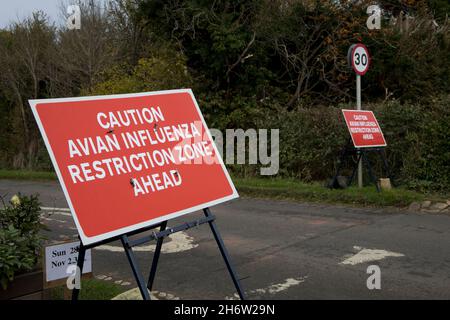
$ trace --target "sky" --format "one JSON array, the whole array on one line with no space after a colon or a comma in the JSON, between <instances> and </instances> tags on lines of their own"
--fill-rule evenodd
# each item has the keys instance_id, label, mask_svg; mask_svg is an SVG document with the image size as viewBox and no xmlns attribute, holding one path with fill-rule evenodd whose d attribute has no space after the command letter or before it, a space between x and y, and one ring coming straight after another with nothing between
<instances>
[{"instance_id":1,"label":"sky","mask_svg":"<svg viewBox=\"0 0 450 320\"><path fill-rule=\"evenodd\" d=\"M0 28L5 28L12 22L23 19L31 15L32 11L40 10L44 11L49 17L51 22L54 22L61 25L62 19L60 6L61 2L67 3L68 1L70 4L70 0L0 0Z\"/></svg>"}]
</instances>

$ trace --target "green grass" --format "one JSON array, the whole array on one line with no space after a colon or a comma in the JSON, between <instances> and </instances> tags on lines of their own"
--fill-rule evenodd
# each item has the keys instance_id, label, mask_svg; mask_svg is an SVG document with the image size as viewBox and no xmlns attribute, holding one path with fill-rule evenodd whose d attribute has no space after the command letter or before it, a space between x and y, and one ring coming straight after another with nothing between
<instances>
[{"instance_id":1,"label":"green grass","mask_svg":"<svg viewBox=\"0 0 450 320\"><path fill-rule=\"evenodd\" d=\"M0 179L4 179L25 180L54 180L57 178L55 172L38 171L16 170L8 170L0 169Z\"/></svg>"},{"instance_id":2,"label":"green grass","mask_svg":"<svg viewBox=\"0 0 450 320\"><path fill-rule=\"evenodd\" d=\"M420 193L400 188L395 188L391 190L378 193L373 185L362 188L352 187L345 189L329 189L318 183L304 183L291 179L234 178L232 178L240 194L244 196L263 198L272 198L299 201L329 203L337 203L358 205L371 206L392 206L403 207L408 205L415 201L422 201L426 198L430 197Z\"/></svg>"},{"instance_id":3,"label":"green grass","mask_svg":"<svg viewBox=\"0 0 450 320\"><path fill-rule=\"evenodd\" d=\"M124 292L126 290L121 286L113 283L95 279L84 279L81 283L81 288L79 298L79 300L110 300L116 296ZM50 289L50 298L53 300L64 300L64 287L58 287Z\"/></svg>"}]
</instances>

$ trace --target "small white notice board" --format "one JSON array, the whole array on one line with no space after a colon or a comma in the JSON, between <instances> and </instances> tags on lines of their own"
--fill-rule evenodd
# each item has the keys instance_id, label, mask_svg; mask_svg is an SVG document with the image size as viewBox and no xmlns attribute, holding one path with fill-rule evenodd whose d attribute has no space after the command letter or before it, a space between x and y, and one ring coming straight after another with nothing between
<instances>
[{"instance_id":1,"label":"small white notice board","mask_svg":"<svg viewBox=\"0 0 450 320\"><path fill-rule=\"evenodd\" d=\"M72 272L68 272L68 266L77 265L78 254L80 242L76 242L70 242L62 243L45 247L45 260L46 282L50 282L67 278L74 273ZM83 267L83 274L90 273L92 272L91 250L86 250L84 266Z\"/></svg>"}]
</instances>

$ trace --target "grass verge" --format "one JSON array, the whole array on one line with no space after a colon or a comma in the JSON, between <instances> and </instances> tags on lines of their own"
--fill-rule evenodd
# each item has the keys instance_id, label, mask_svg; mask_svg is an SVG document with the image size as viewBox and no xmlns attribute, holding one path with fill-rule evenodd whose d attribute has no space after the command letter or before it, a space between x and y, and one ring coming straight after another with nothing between
<instances>
[{"instance_id":1,"label":"grass verge","mask_svg":"<svg viewBox=\"0 0 450 320\"><path fill-rule=\"evenodd\" d=\"M95 279L83 279L81 283L81 288L79 298L79 300L110 300L116 296L124 292L125 290L122 286L109 282L101 280ZM50 298L53 300L64 300L64 287L58 287L50 289Z\"/></svg>"},{"instance_id":2,"label":"grass verge","mask_svg":"<svg viewBox=\"0 0 450 320\"><path fill-rule=\"evenodd\" d=\"M424 194L401 188L395 188L391 190L378 193L373 185L362 188L352 187L345 189L329 189L318 183L304 183L290 179L235 178L233 180L239 193L244 196L263 198L270 198L310 202L335 203L371 206L391 206L404 207L416 201L423 201L425 198L440 201L441 197L433 195L429 196Z\"/></svg>"},{"instance_id":3,"label":"grass verge","mask_svg":"<svg viewBox=\"0 0 450 320\"><path fill-rule=\"evenodd\" d=\"M39 171L16 170L8 170L0 169L0 179L26 180L54 180L57 178L55 172Z\"/></svg>"}]
</instances>

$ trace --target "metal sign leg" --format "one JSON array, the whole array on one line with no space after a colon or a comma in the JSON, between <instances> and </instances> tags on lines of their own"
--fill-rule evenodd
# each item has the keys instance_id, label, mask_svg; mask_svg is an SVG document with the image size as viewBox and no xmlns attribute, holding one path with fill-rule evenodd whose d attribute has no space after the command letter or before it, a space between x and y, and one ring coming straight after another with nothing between
<instances>
[{"instance_id":1,"label":"metal sign leg","mask_svg":"<svg viewBox=\"0 0 450 320\"><path fill-rule=\"evenodd\" d=\"M134 254L132 250L132 248L129 244L129 241L127 235L125 235L121 237L121 241L125 251L131 267L133 272L133 274L137 282L139 289L144 300L151 300L150 295L148 291L143 277L140 271Z\"/></svg>"},{"instance_id":2,"label":"metal sign leg","mask_svg":"<svg viewBox=\"0 0 450 320\"><path fill-rule=\"evenodd\" d=\"M377 182L372 170L371 164L366 153L364 152L362 153L362 157L364 164L365 164L369 174L369 176L372 181L375 185L377 190L377 192L381 192L380 187Z\"/></svg>"},{"instance_id":3,"label":"metal sign leg","mask_svg":"<svg viewBox=\"0 0 450 320\"><path fill-rule=\"evenodd\" d=\"M338 184L338 177L345 160L346 159L349 147L350 147L351 139L348 139L347 143L341 151L339 156L337 165L336 172L334 176L329 185L330 188L335 188L339 187Z\"/></svg>"},{"instance_id":4,"label":"metal sign leg","mask_svg":"<svg viewBox=\"0 0 450 320\"><path fill-rule=\"evenodd\" d=\"M81 282L82 273L84 264L86 250L81 241L80 239L80 243L77 261L77 268L76 272L78 272L80 273L80 277L79 278ZM76 288L78 287L76 285L72 291L72 301L77 301L78 299L80 289Z\"/></svg>"},{"instance_id":5,"label":"metal sign leg","mask_svg":"<svg viewBox=\"0 0 450 320\"><path fill-rule=\"evenodd\" d=\"M164 238L165 237L162 237L158 238L157 243L153 257L153 259L148 280L147 287L150 291L152 290L155 277L158 263ZM166 221L162 223L160 228L160 232L165 230L167 226L167 221Z\"/></svg>"},{"instance_id":6,"label":"metal sign leg","mask_svg":"<svg viewBox=\"0 0 450 320\"><path fill-rule=\"evenodd\" d=\"M379 153L382 159L385 171L387 176L390 180L392 186L394 186L395 185L393 179L389 166L387 159L386 153L385 149L381 149L380 148Z\"/></svg>"},{"instance_id":7,"label":"metal sign leg","mask_svg":"<svg viewBox=\"0 0 450 320\"><path fill-rule=\"evenodd\" d=\"M357 170L359 165L359 163L361 163L362 152L358 150L357 153L357 160L355 164L351 175L348 182L347 186L349 186L351 185L353 181Z\"/></svg>"},{"instance_id":8,"label":"metal sign leg","mask_svg":"<svg viewBox=\"0 0 450 320\"><path fill-rule=\"evenodd\" d=\"M239 296L243 301L245 298L245 294L238 279L230 258L217 227L214 222L215 217L211 213L209 208L203 209L206 218L200 219L171 228L167 231L167 221L161 222L159 231L139 239L129 239L127 234L121 236L107 241L109 242L120 238L135 279L138 285L141 294L144 300L151 300L150 291L152 288L155 277L164 237L174 233L182 231L199 225L205 223L209 224L222 256L226 264L229 273L232 279ZM151 267L148 283L146 284L143 276L139 268L136 258L132 249L135 246L151 241L157 239L157 244ZM101 242L94 245L86 246L80 245L77 265L80 272L82 272L86 250L108 242ZM78 299L79 289L74 289L72 293L72 300L75 301ZM155 229L154 226L150 228Z\"/></svg>"},{"instance_id":9,"label":"metal sign leg","mask_svg":"<svg viewBox=\"0 0 450 320\"><path fill-rule=\"evenodd\" d=\"M239 279L238 279L230 258L222 239L216 226L214 220L208 222L218 246L222 256L225 262L236 289L241 300L245 300L245 294L241 286ZM211 217L212 215L209 208L202 209L206 217Z\"/></svg>"}]
</instances>

